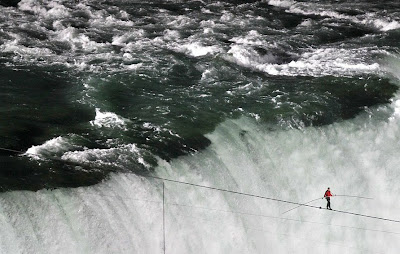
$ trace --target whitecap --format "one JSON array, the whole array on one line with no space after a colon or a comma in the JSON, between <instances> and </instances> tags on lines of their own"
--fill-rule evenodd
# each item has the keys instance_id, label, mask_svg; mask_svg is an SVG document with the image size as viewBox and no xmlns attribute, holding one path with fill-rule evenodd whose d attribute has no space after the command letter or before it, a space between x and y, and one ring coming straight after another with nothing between
<instances>
[{"instance_id":1,"label":"whitecap","mask_svg":"<svg viewBox=\"0 0 400 254\"><path fill-rule=\"evenodd\" d=\"M136 30L132 30L122 35L114 36L111 44L114 45L124 46L125 45L131 41L135 41L145 36L146 32L142 29L138 29Z\"/></svg>"},{"instance_id":2,"label":"whitecap","mask_svg":"<svg viewBox=\"0 0 400 254\"><path fill-rule=\"evenodd\" d=\"M263 37L263 36L256 31L255 30L251 30L245 36L233 37L233 38L229 40L238 44L252 45L263 46L268 46L269 44Z\"/></svg>"},{"instance_id":3,"label":"whitecap","mask_svg":"<svg viewBox=\"0 0 400 254\"><path fill-rule=\"evenodd\" d=\"M178 51L180 51L188 54L189 55L196 57L203 56L216 53L221 52L221 49L217 46L216 45L212 46L204 46L200 43L196 42L192 43L185 44L178 48Z\"/></svg>"},{"instance_id":4,"label":"whitecap","mask_svg":"<svg viewBox=\"0 0 400 254\"><path fill-rule=\"evenodd\" d=\"M104 149L86 149L82 151L69 151L64 153L61 157L62 160L83 164L88 163L94 163L100 166L114 166L123 167L126 165L131 165L137 163L141 164L147 168L150 167L145 161L141 155L140 150L135 144L122 145L122 146Z\"/></svg>"},{"instance_id":5,"label":"whitecap","mask_svg":"<svg viewBox=\"0 0 400 254\"><path fill-rule=\"evenodd\" d=\"M295 2L296 1L286 0L269 0L268 3L270 5L272 5L278 7L283 7L287 8L294 4Z\"/></svg>"},{"instance_id":6,"label":"whitecap","mask_svg":"<svg viewBox=\"0 0 400 254\"><path fill-rule=\"evenodd\" d=\"M130 120L117 115L117 114L110 112L101 112L99 108L96 108L96 113L95 120L90 121L90 125L101 128L116 128L121 129L126 131L127 130L127 125L130 121Z\"/></svg>"},{"instance_id":7,"label":"whitecap","mask_svg":"<svg viewBox=\"0 0 400 254\"><path fill-rule=\"evenodd\" d=\"M27 11L35 13L37 15L39 15L44 18L63 18L71 16L70 10L63 5L58 3L56 2L58 1L51 1L46 4L47 3L41 3L40 1L28 0L21 0L18 4L18 8L23 11Z\"/></svg>"},{"instance_id":8,"label":"whitecap","mask_svg":"<svg viewBox=\"0 0 400 254\"><path fill-rule=\"evenodd\" d=\"M260 56L253 48L240 45L233 45L229 51L228 52L227 51L228 55L224 57L229 61L232 61L240 65L247 67L254 67L267 63L272 63L276 61L276 57L271 54L267 54L263 56Z\"/></svg>"},{"instance_id":9,"label":"whitecap","mask_svg":"<svg viewBox=\"0 0 400 254\"><path fill-rule=\"evenodd\" d=\"M382 31L388 31L398 29L400 28L400 23L397 21L386 21L381 19L377 19L373 21L373 24Z\"/></svg>"},{"instance_id":10,"label":"whitecap","mask_svg":"<svg viewBox=\"0 0 400 254\"><path fill-rule=\"evenodd\" d=\"M26 151L24 155L37 159L65 152L71 149L76 148L76 146L74 145L66 138L60 136L55 138L54 138L45 142L45 143L41 145L33 146Z\"/></svg>"},{"instance_id":11,"label":"whitecap","mask_svg":"<svg viewBox=\"0 0 400 254\"><path fill-rule=\"evenodd\" d=\"M224 22L228 22L233 20L235 16L231 13L227 12L225 12L220 18L221 21Z\"/></svg>"},{"instance_id":12,"label":"whitecap","mask_svg":"<svg viewBox=\"0 0 400 254\"><path fill-rule=\"evenodd\" d=\"M299 59L288 62L290 63L277 64L276 59L271 53L261 57L254 49L239 45L233 45L224 58L239 65L264 72L270 75L301 76L324 76L328 75L343 76L350 76L367 73L374 73L378 74L382 72L381 67L378 63L365 59L365 53L369 49L354 49L350 50L334 48L322 48L305 52L299 56Z\"/></svg>"},{"instance_id":13,"label":"whitecap","mask_svg":"<svg viewBox=\"0 0 400 254\"><path fill-rule=\"evenodd\" d=\"M282 1L276 0L269 1L269 5L279 6L287 9L286 11L290 13L300 14L307 15L315 15L332 18L340 20L347 20L354 23L359 24L372 26L382 31L387 31L396 29L400 29L400 23L396 20L392 20L387 17L376 17L376 14L368 13L364 15L353 16L345 15L333 10L329 10L323 5L314 4L299 2L291 1L287 4L278 4L282 2ZM283 1L283 3L285 3L288 1Z\"/></svg>"},{"instance_id":14,"label":"whitecap","mask_svg":"<svg viewBox=\"0 0 400 254\"><path fill-rule=\"evenodd\" d=\"M77 49L88 51L94 51L98 49L100 47L104 45L90 40L88 36L83 34L80 34L78 30L72 27L68 27L64 29L60 31L59 31L55 37L56 40L68 42L71 46L73 51L74 50L79 50Z\"/></svg>"}]
</instances>

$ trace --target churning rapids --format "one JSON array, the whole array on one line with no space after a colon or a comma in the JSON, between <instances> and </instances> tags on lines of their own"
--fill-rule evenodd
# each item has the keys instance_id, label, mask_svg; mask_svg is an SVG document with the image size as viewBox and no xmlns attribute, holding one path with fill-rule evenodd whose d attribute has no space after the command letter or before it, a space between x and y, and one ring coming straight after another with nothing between
<instances>
[{"instance_id":1,"label":"churning rapids","mask_svg":"<svg viewBox=\"0 0 400 254\"><path fill-rule=\"evenodd\" d=\"M0 4L0 253L397 253L400 248L400 205L396 197L400 190L400 81L400 5L399 1L337 0L188 1L64 0L2 0ZM157 179L155 177L300 203L316 200L308 204L318 208L302 207L283 213L297 205ZM332 209L393 220L388 221L320 209L327 202L321 199L328 185L334 194L349 195L332 197ZM373 199L361 199L348 196L365 196Z\"/></svg>"}]
</instances>

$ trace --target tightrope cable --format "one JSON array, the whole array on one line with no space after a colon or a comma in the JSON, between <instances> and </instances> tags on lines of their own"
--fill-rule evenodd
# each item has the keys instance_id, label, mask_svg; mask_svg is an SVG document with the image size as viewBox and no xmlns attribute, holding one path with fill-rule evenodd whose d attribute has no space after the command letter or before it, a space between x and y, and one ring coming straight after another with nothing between
<instances>
[{"instance_id":1,"label":"tightrope cable","mask_svg":"<svg viewBox=\"0 0 400 254\"><path fill-rule=\"evenodd\" d=\"M349 197L363 199L367 199L371 200L374 198L368 197L359 196L351 195L344 195L342 194L336 195L336 194L332 196L338 196Z\"/></svg>"},{"instance_id":2,"label":"tightrope cable","mask_svg":"<svg viewBox=\"0 0 400 254\"><path fill-rule=\"evenodd\" d=\"M247 216L251 216L265 218L270 219L281 220L297 222L301 223L305 223L330 226L337 227L338 227L368 231L400 235L400 232L396 232L376 229L372 229L342 225L338 225L319 222L302 220L298 219L288 218L269 215L254 213L242 211L232 210L221 209L217 208L213 208L201 206L195 206L186 204L176 203L167 203L169 202L165 203L172 206L183 207L187 207L195 209L206 210L218 212L229 213Z\"/></svg>"},{"instance_id":3,"label":"tightrope cable","mask_svg":"<svg viewBox=\"0 0 400 254\"><path fill-rule=\"evenodd\" d=\"M11 152L21 154L25 153L24 152L16 150L5 148L0 147L0 150Z\"/></svg>"},{"instance_id":4,"label":"tightrope cable","mask_svg":"<svg viewBox=\"0 0 400 254\"><path fill-rule=\"evenodd\" d=\"M145 177L152 178L170 182L176 183L208 189L240 195L253 197L268 200L285 203L297 205L317 209L323 209L320 207L307 204L303 204L296 202L281 199L269 197L258 195L247 193L236 191L207 186L192 183L186 182L160 177L148 175L146 176L142 176ZM337 210L327 210L328 211L340 213L363 217L380 220L394 222L396 223L400 223L400 220L391 219L382 217L368 215L357 213L345 211Z\"/></svg>"},{"instance_id":5,"label":"tightrope cable","mask_svg":"<svg viewBox=\"0 0 400 254\"><path fill-rule=\"evenodd\" d=\"M376 253L380 253L382 252L377 252L366 249L363 249L358 247L345 245L345 241L323 241L306 237L298 237L297 235L293 235L284 233L280 233L276 231L266 231L268 230L258 228L250 227L244 225L243 227L247 229L252 230L269 233L272 234L276 234L281 235L287 237L292 237L318 243L319 244L323 244L334 245L347 248L362 250L368 252ZM193 218L194 219L199 220L203 220L215 223L215 219L209 219L202 217L193 216L187 215L183 215L183 217ZM237 213L232 211L227 210L209 209L204 207L204 208L196 206L184 205L185 206L202 209L232 213ZM259 216L249 213L239 213L242 214L254 216ZM275 218L279 219L279 217L275 217L271 216L271 218ZM180 204L175 204L178 206L183 206ZM268 216L261 216L264 217L270 217Z\"/></svg>"},{"instance_id":6,"label":"tightrope cable","mask_svg":"<svg viewBox=\"0 0 400 254\"><path fill-rule=\"evenodd\" d=\"M300 207L310 203L324 198L325 197L321 197L317 198L297 206L282 213L280 214L284 214ZM343 194L338 195L334 194L336 195L332 195L335 197L337 196L346 197L356 198L363 199L368 199L372 200L374 198L366 197L350 195L341 195Z\"/></svg>"},{"instance_id":7,"label":"tightrope cable","mask_svg":"<svg viewBox=\"0 0 400 254\"><path fill-rule=\"evenodd\" d=\"M312 200L297 206L282 213L280 214L282 215L291 211L305 205L317 200L319 200L322 198L316 198L318 199L314 199Z\"/></svg>"},{"instance_id":8,"label":"tightrope cable","mask_svg":"<svg viewBox=\"0 0 400 254\"><path fill-rule=\"evenodd\" d=\"M149 178L157 179L170 182L193 186L203 188L225 192L240 195L258 198L268 200L285 203L312 208L317 209L321 209L323 208L307 204L303 204L296 202L275 198L258 195L247 193L236 191L207 186L186 182L160 177L149 175L142 175L142 177ZM363 217L373 219L388 221L396 223L400 223L400 220L391 219L382 217L368 215L357 213L345 211L337 210L326 210L328 211L346 214ZM11 149L1 148L1 150L16 152L16 153L23 154L23 152ZM62 161L68 162L68 161L57 158L57 160ZM56 158L49 158L54 160ZM349 194L345 196L350 196ZM75 163L78 164L80 163ZM346 195L341 195L344 196Z\"/></svg>"}]
</instances>

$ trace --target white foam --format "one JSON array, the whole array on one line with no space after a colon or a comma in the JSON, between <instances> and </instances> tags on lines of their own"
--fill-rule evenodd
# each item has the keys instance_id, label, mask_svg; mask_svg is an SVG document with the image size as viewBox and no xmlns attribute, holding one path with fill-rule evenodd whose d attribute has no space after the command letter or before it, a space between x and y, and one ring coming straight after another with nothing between
<instances>
[{"instance_id":1,"label":"white foam","mask_svg":"<svg viewBox=\"0 0 400 254\"><path fill-rule=\"evenodd\" d=\"M130 121L130 120L117 115L117 114L110 112L101 112L99 108L96 108L96 113L95 120L90 121L90 125L102 128L116 128L127 131L127 125Z\"/></svg>"},{"instance_id":2,"label":"white foam","mask_svg":"<svg viewBox=\"0 0 400 254\"><path fill-rule=\"evenodd\" d=\"M124 59L129 60L133 59L133 58L132 54L128 53L124 53L123 56Z\"/></svg>"},{"instance_id":3,"label":"white foam","mask_svg":"<svg viewBox=\"0 0 400 254\"><path fill-rule=\"evenodd\" d=\"M71 16L71 14L68 8L67 8L63 5L58 3L58 1L49 1L48 3L44 3L40 1L30 0L21 0L18 4L18 8L23 11L29 11L41 16L44 18L63 18Z\"/></svg>"},{"instance_id":4,"label":"white foam","mask_svg":"<svg viewBox=\"0 0 400 254\"><path fill-rule=\"evenodd\" d=\"M124 46L131 41L134 41L139 39L140 38L144 37L146 33L145 32L143 29L137 29L139 30L135 30L129 31L129 32L122 35L116 36L114 36L111 44L114 45Z\"/></svg>"},{"instance_id":5,"label":"white foam","mask_svg":"<svg viewBox=\"0 0 400 254\"><path fill-rule=\"evenodd\" d=\"M200 26L203 27L207 27L212 28L216 26L216 24L214 20L203 20L200 22Z\"/></svg>"},{"instance_id":6,"label":"white foam","mask_svg":"<svg viewBox=\"0 0 400 254\"><path fill-rule=\"evenodd\" d=\"M86 149L82 151L69 151L64 153L61 157L62 161L63 160L85 164L89 162L91 163L95 163L95 165L119 167L124 168L129 167L129 165L135 165L137 162L148 168L149 166L140 154L140 151L135 144L129 144L125 145L107 149Z\"/></svg>"},{"instance_id":7,"label":"white foam","mask_svg":"<svg viewBox=\"0 0 400 254\"><path fill-rule=\"evenodd\" d=\"M159 126L153 125L153 124L149 122L145 122L144 124L143 122L143 126L144 128L153 130L157 132L161 132L162 130L163 129Z\"/></svg>"},{"instance_id":8,"label":"white foam","mask_svg":"<svg viewBox=\"0 0 400 254\"><path fill-rule=\"evenodd\" d=\"M382 31L387 31L396 29L400 28L400 21L384 17L380 18L374 14L370 13L364 14L366 15L351 16L339 13L336 11L329 9L329 7L321 4L303 2L287 1L271 0L268 4L281 7L288 9L285 11L292 13L296 13L306 15L316 15L324 17L328 17L341 20L347 20L357 24L369 25L374 27Z\"/></svg>"},{"instance_id":9,"label":"white foam","mask_svg":"<svg viewBox=\"0 0 400 254\"><path fill-rule=\"evenodd\" d=\"M202 9L201 7L201 12L207 14L212 14L213 12L212 11L208 9L203 7Z\"/></svg>"},{"instance_id":10,"label":"white foam","mask_svg":"<svg viewBox=\"0 0 400 254\"><path fill-rule=\"evenodd\" d=\"M256 51L249 47L245 47L238 45L233 45L229 51L227 53L232 55L234 60L239 64L244 66L249 67L267 62L268 62L269 59L265 59L267 60L265 61L260 57Z\"/></svg>"},{"instance_id":11,"label":"white foam","mask_svg":"<svg viewBox=\"0 0 400 254\"><path fill-rule=\"evenodd\" d=\"M181 138L178 134L171 131L170 129L160 126L154 124L149 122L144 122L142 126L147 129L151 130L151 131L159 133L162 132L170 134L171 136L175 136L176 137Z\"/></svg>"},{"instance_id":12,"label":"white foam","mask_svg":"<svg viewBox=\"0 0 400 254\"><path fill-rule=\"evenodd\" d=\"M299 75L310 76L323 76L328 75L349 76L366 73L380 73L381 69L379 64L375 62L367 63L363 58L367 49L355 49L351 50L332 48L326 48L318 49L306 52L300 55L299 59L282 64L276 64L276 57L271 54L260 56L254 49L240 45L233 45L225 57L228 61L237 63L239 65L267 73L271 75L280 75L295 76Z\"/></svg>"},{"instance_id":13,"label":"white foam","mask_svg":"<svg viewBox=\"0 0 400 254\"><path fill-rule=\"evenodd\" d=\"M395 30L400 28L400 22L396 21L387 21L380 19L375 19L377 20L373 20L374 25L382 31L386 31Z\"/></svg>"},{"instance_id":14,"label":"white foam","mask_svg":"<svg viewBox=\"0 0 400 254\"><path fill-rule=\"evenodd\" d=\"M233 38L229 40L232 41L238 44L253 45L264 46L268 46L269 44L263 37L263 36L256 31L254 30L250 30L247 35L238 37L233 37Z\"/></svg>"},{"instance_id":15,"label":"white foam","mask_svg":"<svg viewBox=\"0 0 400 254\"><path fill-rule=\"evenodd\" d=\"M296 3L295 1L287 0L269 0L268 3L269 5L273 5L274 6L287 8L291 6Z\"/></svg>"},{"instance_id":16,"label":"white foam","mask_svg":"<svg viewBox=\"0 0 400 254\"><path fill-rule=\"evenodd\" d=\"M57 154L63 153L71 149L76 148L76 146L71 143L68 139L60 136L47 141L43 144L41 145L33 146L26 151L24 155L37 159L45 158L48 156L53 156Z\"/></svg>"},{"instance_id":17,"label":"white foam","mask_svg":"<svg viewBox=\"0 0 400 254\"><path fill-rule=\"evenodd\" d=\"M356 64L352 64L344 63L340 61L338 61L334 62L334 64L341 69L350 70L360 71L365 72L371 71L375 72L379 70L380 69L380 65L378 63L368 64L364 64L360 63Z\"/></svg>"},{"instance_id":18,"label":"white foam","mask_svg":"<svg viewBox=\"0 0 400 254\"><path fill-rule=\"evenodd\" d=\"M194 43L185 44L178 48L178 51L183 52L187 54L195 57L204 56L209 54L213 54L217 53L221 51L221 48L218 46L203 46L201 43L197 42L192 42Z\"/></svg>"},{"instance_id":19,"label":"white foam","mask_svg":"<svg viewBox=\"0 0 400 254\"><path fill-rule=\"evenodd\" d=\"M180 15L178 16L170 17L170 19L171 20L167 21L167 25L172 28L179 29L181 29L192 24L195 21L184 15Z\"/></svg>"},{"instance_id":20,"label":"white foam","mask_svg":"<svg viewBox=\"0 0 400 254\"><path fill-rule=\"evenodd\" d=\"M130 70L136 70L140 69L143 65L142 63L137 63L139 64L132 64L125 66Z\"/></svg>"},{"instance_id":21,"label":"white foam","mask_svg":"<svg viewBox=\"0 0 400 254\"><path fill-rule=\"evenodd\" d=\"M398 99L394 101L393 106L394 110L393 115L391 119L392 121L397 118L398 119L400 119L400 99Z\"/></svg>"},{"instance_id":22,"label":"white foam","mask_svg":"<svg viewBox=\"0 0 400 254\"><path fill-rule=\"evenodd\" d=\"M14 39L16 40L9 41L1 45L0 46L0 51L5 52L9 52L17 54L21 57L27 59L25 58L30 58L32 57L37 58L41 57L42 58L54 56L54 54L50 49L46 48L32 47L28 47L20 44L20 40L18 39Z\"/></svg>"},{"instance_id":23,"label":"white foam","mask_svg":"<svg viewBox=\"0 0 400 254\"><path fill-rule=\"evenodd\" d=\"M52 27L56 30L62 30L66 29L66 28L60 20L56 20L52 23Z\"/></svg>"},{"instance_id":24,"label":"white foam","mask_svg":"<svg viewBox=\"0 0 400 254\"><path fill-rule=\"evenodd\" d=\"M78 50L93 51L98 49L103 46L101 43L97 43L93 41L90 40L89 37L83 34L79 33L76 29L72 27L69 27L62 30L57 34L56 39L57 40L69 42L72 47L73 50Z\"/></svg>"},{"instance_id":25,"label":"white foam","mask_svg":"<svg viewBox=\"0 0 400 254\"><path fill-rule=\"evenodd\" d=\"M214 33L214 30L211 28L204 28L203 31L204 34L210 34Z\"/></svg>"},{"instance_id":26,"label":"white foam","mask_svg":"<svg viewBox=\"0 0 400 254\"><path fill-rule=\"evenodd\" d=\"M313 22L311 19L306 19L300 23L299 26L305 27L309 27L312 26Z\"/></svg>"},{"instance_id":27,"label":"white foam","mask_svg":"<svg viewBox=\"0 0 400 254\"><path fill-rule=\"evenodd\" d=\"M234 14L233 14L229 12L224 12L222 16L220 18L221 21L224 22L228 22L232 21L235 17Z\"/></svg>"},{"instance_id":28,"label":"white foam","mask_svg":"<svg viewBox=\"0 0 400 254\"><path fill-rule=\"evenodd\" d=\"M201 79L202 81L209 80L211 79L214 74L214 71L209 69L207 69L203 71Z\"/></svg>"},{"instance_id":29,"label":"white foam","mask_svg":"<svg viewBox=\"0 0 400 254\"><path fill-rule=\"evenodd\" d=\"M163 39L168 40L178 40L181 36L179 31L175 30L166 29L164 32L164 34Z\"/></svg>"},{"instance_id":30,"label":"white foam","mask_svg":"<svg viewBox=\"0 0 400 254\"><path fill-rule=\"evenodd\" d=\"M95 12L96 18L90 21L92 26L107 27L107 26L110 27L120 26L131 27L134 25L134 22L130 20L122 20L118 18L117 19L114 15L110 15L104 16L103 12L99 12L101 13L96 15L96 13Z\"/></svg>"},{"instance_id":31,"label":"white foam","mask_svg":"<svg viewBox=\"0 0 400 254\"><path fill-rule=\"evenodd\" d=\"M251 116L255 118L255 120L259 120L261 118L259 114L251 113L250 114Z\"/></svg>"}]
</instances>

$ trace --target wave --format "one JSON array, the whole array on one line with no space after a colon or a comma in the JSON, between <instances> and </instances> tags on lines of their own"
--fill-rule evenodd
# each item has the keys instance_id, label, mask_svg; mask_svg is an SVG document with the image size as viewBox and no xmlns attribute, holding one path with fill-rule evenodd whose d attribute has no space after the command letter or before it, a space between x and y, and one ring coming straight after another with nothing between
<instances>
[{"instance_id":1,"label":"wave","mask_svg":"<svg viewBox=\"0 0 400 254\"><path fill-rule=\"evenodd\" d=\"M96 113L95 120L90 121L90 124L97 127L116 128L127 131L128 130L127 125L130 121L130 120L117 115L117 114L110 112L101 112L100 109L96 108Z\"/></svg>"},{"instance_id":2,"label":"wave","mask_svg":"<svg viewBox=\"0 0 400 254\"><path fill-rule=\"evenodd\" d=\"M268 4L279 7L285 8L287 12L292 13L306 15L315 15L319 16L332 18L340 20L347 20L359 24L371 26L382 31L387 32L385 31L395 30L400 28L400 20L394 20L389 17L378 17L373 13L367 13L363 15L353 16L348 15L340 13L327 7L322 4L308 3L280 0L269 0Z\"/></svg>"},{"instance_id":3,"label":"wave","mask_svg":"<svg viewBox=\"0 0 400 254\"><path fill-rule=\"evenodd\" d=\"M126 145L120 145L120 146L107 149L85 149L81 151L67 151L61 156L61 160L69 162L73 162L79 164L85 165L88 163L96 165L100 168L109 167L123 169L133 170L132 166L137 164L141 164L144 168L149 169L150 165L146 162L141 153L141 149L140 149L134 144L130 144Z\"/></svg>"},{"instance_id":4,"label":"wave","mask_svg":"<svg viewBox=\"0 0 400 254\"><path fill-rule=\"evenodd\" d=\"M245 67L264 72L270 75L293 76L313 76L315 77L331 75L336 76L350 76L375 73L380 75L381 71L379 63L375 62L368 63L361 60L370 49L366 48L354 49L348 50L340 48L323 48L314 50L310 50L299 55L297 60L293 60L286 63L280 64L275 63L279 58L272 53L264 55L260 55L256 50L245 46L237 45L233 45L229 51L225 59Z\"/></svg>"},{"instance_id":5,"label":"wave","mask_svg":"<svg viewBox=\"0 0 400 254\"><path fill-rule=\"evenodd\" d=\"M49 156L51 157L77 147L73 144L66 138L62 137L57 137L47 141L41 145L33 146L27 150L24 154L31 157L38 159Z\"/></svg>"}]
</instances>

